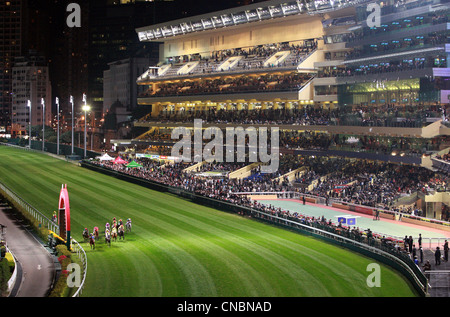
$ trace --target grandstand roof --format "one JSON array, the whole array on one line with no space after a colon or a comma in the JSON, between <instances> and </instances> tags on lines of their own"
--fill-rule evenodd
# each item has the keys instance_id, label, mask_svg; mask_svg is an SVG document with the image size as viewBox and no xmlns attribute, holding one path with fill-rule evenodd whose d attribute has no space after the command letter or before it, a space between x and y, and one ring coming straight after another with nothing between
<instances>
[{"instance_id":1,"label":"grandstand roof","mask_svg":"<svg viewBox=\"0 0 450 317\"><path fill-rule=\"evenodd\" d=\"M140 41L156 41L160 42L167 38L171 38L201 31L214 30L220 28L242 25L252 22L267 21L279 18L291 16L295 16L300 14L311 15L324 13L370 1L371 0L330 0L312 1L306 5L302 1L296 0L287 1L283 0L272 0L248 5L181 19L170 21L163 23L137 28L136 31Z\"/></svg>"}]
</instances>

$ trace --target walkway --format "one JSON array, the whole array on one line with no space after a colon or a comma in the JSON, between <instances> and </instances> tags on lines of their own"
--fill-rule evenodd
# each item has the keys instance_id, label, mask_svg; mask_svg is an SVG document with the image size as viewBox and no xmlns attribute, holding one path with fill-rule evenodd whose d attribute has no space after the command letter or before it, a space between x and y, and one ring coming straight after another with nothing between
<instances>
[{"instance_id":1,"label":"walkway","mask_svg":"<svg viewBox=\"0 0 450 317\"><path fill-rule=\"evenodd\" d=\"M429 295L432 297L450 297L450 262L446 262L442 259L440 265L435 265L434 251L438 243L442 256L444 256L443 249L443 245L446 238L450 243L450 232L394 220L390 220L383 218L379 221L373 221L373 217L355 212L347 211L328 206L314 204L307 202L304 206L299 200L291 199L274 199L270 200L264 199L257 199L261 203L277 207L310 216L319 217L323 216L327 219L330 219L336 223L338 215L349 214L358 216L357 225L360 229L365 229L370 228L372 231L383 235L396 237L402 240L404 236L413 236L417 248L417 238L420 232L423 238L423 263L418 263L422 269L424 263L428 260L431 265L431 270L429 274L426 274L429 279ZM430 238L438 238L433 240Z\"/></svg>"},{"instance_id":2,"label":"walkway","mask_svg":"<svg viewBox=\"0 0 450 317\"><path fill-rule=\"evenodd\" d=\"M428 260L431 265L431 270L427 276L429 280L429 293L430 297L450 297L450 262L445 262L442 258L440 266L435 264L434 250L424 250L424 263ZM443 251L443 246L440 246L442 257L444 256ZM423 265L421 262L421 268Z\"/></svg>"},{"instance_id":3,"label":"walkway","mask_svg":"<svg viewBox=\"0 0 450 317\"><path fill-rule=\"evenodd\" d=\"M17 262L18 274L16 284L11 292L10 297L46 297L48 294L54 280L55 274L55 269L53 257L44 246L16 214L14 210L6 206L5 202L0 199L0 223L7 226L5 237L8 247L14 255Z\"/></svg>"}]
</instances>

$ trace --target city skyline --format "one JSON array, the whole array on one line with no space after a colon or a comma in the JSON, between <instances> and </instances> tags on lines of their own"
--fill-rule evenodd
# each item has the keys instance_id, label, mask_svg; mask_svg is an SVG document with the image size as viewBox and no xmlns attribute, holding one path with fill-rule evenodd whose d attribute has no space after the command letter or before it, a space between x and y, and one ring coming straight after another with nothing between
<instances>
[{"instance_id":1,"label":"city skyline","mask_svg":"<svg viewBox=\"0 0 450 317\"><path fill-rule=\"evenodd\" d=\"M1 54L3 59L0 86L0 125L11 130L12 104L12 70L16 57L22 59L34 55L42 56L48 64L52 95L51 109L54 114L56 110L55 97L59 97L61 112L71 114L70 95L74 98L76 113L81 110L82 96L85 92L98 118L102 115L103 103L103 72L108 69L108 64L128 58L139 57L158 58L158 46L140 43L134 28L210 11L219 8L240 5L240 1L223 1L215 4L204 0L204 6L201 2L171 1L120 1L104 0L98 1L80 0L75 2L81 7L81 27L67 27L66 18L70 13L67 9L68 4L74 2L66 0L12 0L0 4L0 11L5 12L0 19L0 28L3 35L0 40Z\"/></svg>"}]
</instances>

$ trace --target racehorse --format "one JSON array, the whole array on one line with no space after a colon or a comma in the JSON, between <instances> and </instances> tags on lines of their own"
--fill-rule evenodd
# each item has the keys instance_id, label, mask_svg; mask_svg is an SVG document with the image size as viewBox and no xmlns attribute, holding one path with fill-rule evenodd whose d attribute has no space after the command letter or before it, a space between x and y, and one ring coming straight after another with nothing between
<instances>
[{"instance_id":1,"label":"racehorse","mask_svg":"<svg viewBox=\"0 0 450 317\"><path fill-rule=\"evenodd\" d=\"M83 232L83 237L85 241L88 239L89 239L89 233L87 228L85 228Z\"/></svg>"},{"instance_id":2,"label":"racehorse","mask_svg":"<svg viewBox=\"0 0 450 317\"><path fill-rule=\"evenodd\" d=\"M127 232L131 232L132 224L131 225L131 220L132 219L128 218L126 224L126 230Z\"/></svg>"},{"instance_id":3,"label":"racehorse","mask_svg":"<svg viewBox=\"0 0 450 317\"><path fill-rule=\"evenodd\" d=\"M127 232L131 232L131 221L132 220L128 219L126 224L125 225L127 229Z\"/></svg>"},{"instance_id":4,"label":"racehorse","mask_svg":"<svg viewBox=\"0 0 450 317\"><path fill-rule=\"evenodd\" d=\"M112 240L113 238L115 242L117 239L117 229L114 225L112 228L111 234Z\"/></svg>"},{"instance_id":5,"label":"racehorse","mask_svg":"<svg viewBox=\"0 0 450 317\"><path fill-rule=\"evenodd\" d=\"M95 239L98 239L99 235L99 231L98 227L94 227L94 231L93 234L95 235Z\"/></svg>"},{"instance_id":6,"label":"racehorse","mask_svg":"<svg viewBox=\"0 0 450 317\"><path fill-rule=\"evenodd\" d=\"M124 229L123 225L120 225L118 231L119 240L123 239L122 238L124 239Z\"/></svg>"},{"instance_id":7,"label":"racehorse","mask_svg":"<svg viewBox=\"0 0 450 317\"><path fill-rule=\"evenodd\" d=\"M109 230L106 230L105 233L105 243L109 245L110 247L111 245L111 236Z\"/></svg>"},{"instance_id":8,"label":"racehorse","mask_svg":"<svg viewBox=\"0 0 450 317\"><path fill-rule=\"evenodd\" d=\"M91 235L90 236L90 245L91 249L95 249L95 238L93 234Z\"/></svg>"}]
</instances>

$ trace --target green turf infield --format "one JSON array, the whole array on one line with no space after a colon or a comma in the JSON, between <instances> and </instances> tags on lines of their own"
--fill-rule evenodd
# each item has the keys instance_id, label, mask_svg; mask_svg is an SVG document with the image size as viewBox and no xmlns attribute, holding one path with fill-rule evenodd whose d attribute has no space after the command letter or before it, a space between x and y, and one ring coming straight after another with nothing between
<instances>
[{"instance_id":1,"label":"green turf infield","mask_svg":"<svg viewBox=\"0 0 450 317\"><path fill-rule=\"evenodd\" d=\"M70 198L72 229L72 236L82 242L82 229L98 226L103 237L104 225L114 217L125 220L130 217L133 223L133 231L127 234L124 241L113 242L110 248L100 238L94 251L86 243L82 243L88 255L88 273L83 296L110 296L228 297L233 296L245 297L356 296L416 296L415 292L407 281L397 272L381 264L381 287L369 287L366 282L368 275L367 267L374 260L328 243L256 221L195 204L172 195L155 191L82 168L70 163L37 153L0 146L0 180L38 209L46 213L49 218L57 207L61 184L67 184Z\"/></svg>"}]
</instances>

